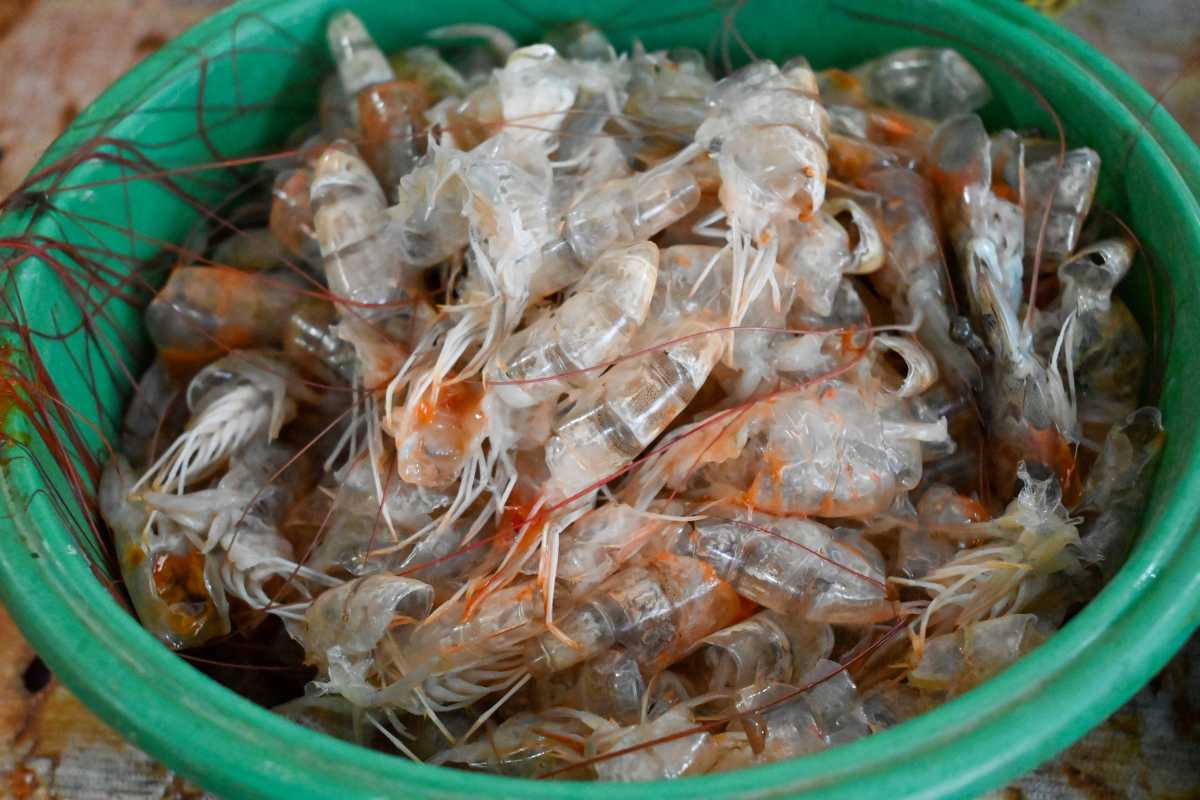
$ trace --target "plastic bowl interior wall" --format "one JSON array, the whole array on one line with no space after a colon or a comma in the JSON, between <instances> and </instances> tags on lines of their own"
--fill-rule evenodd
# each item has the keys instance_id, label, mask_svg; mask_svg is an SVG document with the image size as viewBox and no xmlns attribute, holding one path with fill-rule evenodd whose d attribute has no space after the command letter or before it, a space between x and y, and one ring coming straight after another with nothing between
<instances>
[{"instance_id":1,"label":"plastic bowl interior wall","mask_svg":"<svg viewBox=\"0 0 1200 800\"><path fill-rule=\"evenodd\" d=\"M897 0L891 3L752 0L736 16L737 29L757 54L778 59L804 53L816 67L851 64L900 46L948 43L930 32L862 17L857 12L881 13L948 32L991 82L996 96L984 115L989 125L1054 128L1014 70L1032 80L1061 116L1069 143L1092 145L1104 159L1099 203L1126 219L1153 257L1141 260L1124 293L1143 323L1149 322L1152 296L1159 298L1159 318L1176 311L1161 403L1170 436L1140 539L1117 578L1049 642L992 681L921 718L856 743L804 758L745 771L645 786L532 782L439 769L357 748L303 729L222 688L152 639L102 587L67 524L87 526L53 462L15 403L6 402L0 484L7 510L0 540L0 583L5 604L54 671L97 713L146 751L224 797L394 797L406 795L603 798L793 794L826 798L971 796L1036 765L1098 723L1159 669L1200 621L1200 541L1192 536L1200 500L1196 439L1200 394L1187 387L1199 367L1196 258L1200 251L1200 158L1190 140L1131 80L1081 42L1015 3ZM132 141L159 165L194 165L269 151L314 110L317 81L329 69L322 27L336 0L260 1L236 5L195 28L132 71L84 113L47 155L42 165L101 136ZM447 3L377 0L353 4L385 48L414 44L429 27L465 21L496 23L526 41L536 40L544 22L584 17L599 22L622 48L639 36L649 48L689 45L704 50L722 30L722 13L699 0L646 3L460 0ZM52 200L63 213L8 213L0 222L3 237L42 234L140 257L154 254L154 241L179 241L198 215L156 180L119 181L129 168L95 159L83 161L62 178ZM96 323L96 335L38 340L39 350L66 402L110 437L129 391L115 361L144 366L148 353L136 312L116 309ZM78 305L54 271L30 258L4 274L7 314L19 298L26 319L42 330L69 330L80 318ZM176 177L182 186L213 201L228 191L200 170ZM29 368L17 346L4 348L10 369ZM94 402L80 375L91 375L103 402ZM1158 350L1166 356L1171 336L1162 336ZM98 436L86 444L101 453Z\"/></svg>"}]
</instances>

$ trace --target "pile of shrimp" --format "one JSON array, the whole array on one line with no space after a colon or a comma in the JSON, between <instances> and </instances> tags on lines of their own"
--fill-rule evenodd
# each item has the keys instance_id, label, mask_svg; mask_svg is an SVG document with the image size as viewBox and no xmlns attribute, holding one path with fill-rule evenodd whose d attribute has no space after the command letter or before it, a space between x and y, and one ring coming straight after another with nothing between
<instances>
[{"instance_id":1,"label":"pile of shrimp","mask_svg":"<svg viewBox=\"0 0 1200 800\"><path fill-rule=\"evenodd\" d=\"M987 131L976 112L990 100L987 83L952 49L902 49L846 71L759 60L718 79L694 50L617 52L595 27L574 23L525 48L492 27L461 25L429 32L439 45L385 54L351 12L327 22L335 73L321 87L318 119L293 134L288 157L263 164L271 194L246 198L239 231L210 230L201 261L177 264L144 314L157 356L142 379L99 493L131 602L145 628L175 650L254 634L273 617L302 649L313 680L278 712L323 732L437 764L530 777L639 781L740 768L822 750L897 724L986 680L1041 643L1110 578L1131 542L1164 435L1158 410L1138 405L1149 348L1131 313L1113 291L1132 265L1136 247L1090 213L1101 159L1030 131Z\"/></svg>"}]
</instances>

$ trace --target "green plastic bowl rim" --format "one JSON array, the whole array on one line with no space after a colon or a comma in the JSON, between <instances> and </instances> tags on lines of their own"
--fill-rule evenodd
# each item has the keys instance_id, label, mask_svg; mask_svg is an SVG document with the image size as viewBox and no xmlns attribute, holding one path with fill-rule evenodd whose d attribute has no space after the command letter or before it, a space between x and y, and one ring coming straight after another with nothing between
<instances>
[{"instance_id":1,"label":"green plastic bowl rim","mask_svg":"<svg viewBox=\"0 0 1200 800\"><path fill-rule=\"evenodd\" d=\"M221 687L155 641L92 579L78 552L67 558L34 555L41 544L65 548L66 535L56 520L38 519L15 493L16 464L0 470L0 494L9 510L9 533L0 537L0 598L59 678L105 721L147 752L223 797L394 797L399 794L615 800L638 797L767 796L806 794L823 797L968 797L1028 770L1075 740L1127 699L1167 661L1200 623L1200 542L1190 534L1200 514L1200 447L1190 456L1176 496L1182 499L1158 518L1154 553L1136 552L1107 588L1045 645L999 676L954 701L894 729L808 757L737 772L649 784L588 784L522 780L429 767L354 746L304 729ZM1185 132L1125 73L1072 34L1018 3L956 3L958 13L978 16L995 27L1015 28L1064 58L1064 68L1086 72L1110 99L1114 112L1145 120L1145 129L1174 171L1175 187L1193 224L1200 224L1200 153ZM288 0L248 0L218 12L127 73L86 111L81 120L110 114L151 94L171 68L216 42L242 14L259 13L284 21ZM70 127L55 146L71 146L84 136Z\"/></svg>"}]
</instances>

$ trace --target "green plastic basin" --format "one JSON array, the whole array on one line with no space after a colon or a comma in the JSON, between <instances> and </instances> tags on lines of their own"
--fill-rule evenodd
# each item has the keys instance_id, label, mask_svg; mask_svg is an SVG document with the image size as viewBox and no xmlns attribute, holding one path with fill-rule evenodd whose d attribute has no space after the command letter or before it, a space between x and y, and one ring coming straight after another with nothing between
<instances>
[{"instance_id":1,"label":"green plastic basin","mask_svg":"<svg viewBox=\"0 0 1200 800\"><path fill-rule=\"evenodd\" d=\"M2 401L4 439L0 462L0 598L54 672L96 713L144 750L223 797L342 798L508 796L526 799L791 795L828 798L966 797L993 788L1055 754L1117 708L1160 668L1200 623L1200 540L1193 534L1200 511L1199 395L1188 376L1200 370L1200 270L1200 154L1181 129L1133 81L1079 40L1014 2L752 0L737 15L737 29L757 54L777 58L803 52L818 67L850 64L901 46L946 42L929 32L863 18L854 9L929 25L952 35L990 81L997 95L986 111L987 123L1052 128L1046 114L1011 69L1033 82L1060 114L1071 144L1089 144L1105 159L1099 202L1125 219L1149 250L1155 270L1143 258L1125 290L1134 311L1148 324L1152 295L1159 298L1159 358L1167 361L1160 401L1169 438L1138 544L1112 583L1045 645L993 680L923 717L864 740L809 757L745 771L652 785L590 785L522 781L434 768L368 751L305 730L228 691L158 644L103 588L70 526L86 519L19 406ZM322 23L340 0L252 0L223 11L185 34L126 75L85 112L50 150L43 165L98 135L134 140L155 162L175 167L267 152L315 106L316 81L327 68ZM35 342L52 378L77 414L85 448L102 453L100 433L111 437L130 388L121 371L104 368L122 360L136 373L148 355L136 310L114 305L88 332L71 328L80 317L78 300L55 272L32 256L4 271L4 311L44 331L69 332ZM686 44L704 49L722 29L722 12L697 0L534 2L376 0L351 3L387 49L417 42L426 29L453 22L491 22L531 41L547 22L584 17L600 23L622 48L638 36L651 48ZM110 160L80 162L49 196L59 212L9 211L0 222L0 256L13 257L10 238L39 234L142 258L154 254L154 241L178 241L196 220L196 212L154 180L120 181L130 170ZM215 185L200 169L177 178L191 192L214 200L230 187ZM19 346L2 349L11 369L29 369Z\"/></svg>"}]
</instances>

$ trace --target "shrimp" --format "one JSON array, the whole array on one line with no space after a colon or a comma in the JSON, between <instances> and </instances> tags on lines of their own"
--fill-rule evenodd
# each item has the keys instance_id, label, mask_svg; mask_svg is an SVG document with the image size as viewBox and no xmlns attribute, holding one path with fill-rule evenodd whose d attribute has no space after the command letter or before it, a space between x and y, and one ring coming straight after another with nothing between
<instances>
[{"instance_id":1,"label":"shrimp","mask_svg":"<svg viewBox=\"0 0 1200 800\"><path fill-rule=\"evenodd\" d=\"M485 459L482 447L486 418L482 405L483 392L476 383L454 383L443 388L435 398L429 390L420 400L413 415L405 414L393 422L400 480L419 486L431 488L446 488L458 479L466 464Z\"/></svg>"},{"instance_id":2,"label":"shrimp","mask_svg":"<svg viewBox=\"0 0 1200 800\"><path fill-rule=\"evenodd\" d=\"M540 677L530 684L536 707L544 709L559 706L571 707L625 724L631 724L639 718L647 687L638 663L624 648L617 646L571 668Z\"/></svg>"},{"instance_id":3,"label":"shrimp","mask_svg":"<svg viewBox=\"0 0 1200 800\"><path fill-rule=\"evenodd\" d=\"M1023 487L1003 515L994 519L966 526L959 537L969 540L982 540L983 544L958 551L949 562L933 570L920 580L891 577L890 581L900 585L917 587L929 592L931 599L913 625L915 630L914 648L919 657L929 627L958 629L975 622L1021 612L1050 586L1051 579L1058 573L1069 575L1080 571L1079 536L1076 519L1069 517L1062 503L1061 489L1056 477L1034 478L1023 463L1017 473Z\"/></svg>"},{"instance_id":4,"label":"shrimp","mask_svg":"<svg viewBox=\"0 0 1200 800\"><path fill-rule=\"evenodd\" d=\"M314 265L319 268L322 262L321 249L316 237L314 217L311 201L313 173L311 168L306 165L280 172L275 178L272 193L272 203L269 215L269 229L286 254L299 259L302 266Z\"/></svg>"},{"instance_id":5,"label":"shrimp","mask_svg":"<svg viewBox=\"0 0 1200 800\"><path fill-rule=\"evenodd\" d=\"M280 330L299 297L286 279L271 280L259 275L230 268L182 267L172 271L166 283L149 304L145 313L146 329L170 372L178 376L189 375L230 350L268 346L278 343Z\"/></svg>"},{"instance_id":6,"label":"shrimp","mask_svg":"<svg viewBox=\"0 0 1200 800\"><path fill-rule=\"evenodd\" d=\"M433 590L426 583L410 578L385 574L378 574L358 578L324 592L307 607L300 639L310 662L319 668L323 677L314 682L319 691L336 693L361 706L369 704L372 679L378 669L372 656L395 632L427 617L433 608Z\"/></svg>"},{"instance_id":7,"label":"shrimp","mask_svg":"<svg viewBox=\"0 0 1200 800\"><path fill-rule=\"evenodd\" d=\"M1088 148L1079 148L1065 151L1061 167L1058 162L1057 143L1048 142L1038 149L1026 144L1024 151L1026 162L1024 177L1026 258L1032 260L1037 254L1040 227L1045 218L1045 229L1041 236L1043 270L1059 263L1077 249L1084 221L1090 211L1099 176L1100 158L1096 152Z\"/></svg>"},{"instance_id":8,"label":"shrimp","mask_svg":"<svg viewBox=\"0 0 1200 800\"><path fill-rule=\"evenodd\" d=\"M1046 640L1051 632L1034 614L1011 614L998 618L975 622L953 632L930 638L925 644L919 661L907 675L907 683L924 691L949 692L952 696L962 693L998 673Z\"/></svg>"},{"instance_id":9,"label":"shrimp","mask_svg":"<svg viewBox=\"0 0 1200 800\"><path fill-rule=\"evenodd\" d=\"M506 340L484 370L484 377L497 397L508 405L520 408L555 399L562 392L580 388L584 376L568 375L558 379L553 376L603 363L622 351L646 318L657 277L659 256L658 249L649 241L630 246L608 250L600 257L579 282L574 293L558 308Z\"/></svg>"},{"instance_id":10,"label":"shrimp","mask_svg":"<svg viewBox=\"0 0 1200 800\"><path fill-rule=\"evenodd\" d=\"M784 326L786 314L793 304L797 282L792 274L779 265L760 273L758 281L751 285L733 285L736 278L731 249L705 245L675 245L664 251L660 279L651 308L651 316L666 325L694 325L706 322L714 327L713 333L736 326L776 328ZM730 397L746 398L761 384L769 382L778 371L774 345L788 337L761 330L730 330L723 338L730 342L721 363L737 377L731 381L727 373L718 375ZM717 328L718 323L726 320L728 325Z\"/></svg>"},{"instance_id":11,"label":"shrimp","mask_svg":"<svg viewBox=\"0 0 1200 800\"><path fill-rule=\"evenodd\" d=\"M859 66L849 74L858 81L863 101L897 109L924 118L939 120L975 111L985 105L992 96L987 84L975 68L957 51L947 48L914 47L895 51Z\"/></svg>"},{"instance_id":12,"label":"shrimp","mask_svg":"<svg viewBox=\"0 0 1200 800\"><path fill-rule=\"evenodd\" d=\"M647 53L639 44L635 44L629 90L624 112L643 132L646 147L654 151L664 148L676 150L684 143L691 141L707 113L707 98L715 83L699 53L674 51Z\"/></svg>"},{"instance_id":13,"label":"shrimp","mask_svg":"<svg viewBox=\"0 0 1200 800\"><path fill-rule=\"evenodd\" d=\"M1096 568L1104 579L1111 578L1130 546L1130 538L1144 512L1150 479L1165 442L1161 413L1156 409L1144 406L1111 427L1084 486L1082 500L1076 511L1085 517L1080 536L1083 560Z\"/></svg>"},{"instance_id":14,"label":"shrimp","mask_svg":"<svg viewBox=\"0 0 1200 800\"><path fill-rule=\"evenodd\" d=\"M399 571L421 552L438 549L457 534L460 538L464 532L453 525L438 529L437 534L422 538L436 527L435 516L451 504L453 497L448 493L385 477L394 470L395 452L384 445L376 451L369 447L330 475L332 485L318 489L328 496L321 519L315 521L320 538L312 544L307 563L319 571L339 570L357 576L376 571Z\"/></svg>"},{"instance_id":15,"label":"shrimp","mask_svg":"<svg viewBox=\"0 0 1200 800\"><path fill-rule=\"evenodd\" d=\"M622 645L646 671L657 672L671 664L706 635L744 617L743 605L729 584L717 576L712 567L696 559L661 552L642 564L632 564L617 572L598 587L578 606L570 610L562 620L561 629L571 644L548 631L532 642L526 661L529 671L539 675L565 670L618 644Z\"/></svg>"},{"instance_id":16,"label":"shrimp","mask_svg":"<svg viewBox=\"0 0 1200 800\"><path fill-rule=\"evenodd\" d=\"M524 655L530 641L535 641L542 630L543 601L536 586L527 583L507 587L479 602L471 615L465 615L466 603L459 595L438 607L437 611L410 632L402 647L387 648L376 660L383 676L382 685L370 698L370 706L397 707L414 714L436 713L468 707L491 694L505 692L501 703L533 677Z\"/></svg>"},{"instance_id":17,"label":"shrimp","mask_svg":"<svg viewBox=\"0 0 1200 800\"><path fill-rule=\"evenodd\" d=\"M1020 207L992 192L991 141L979 117L973 114L949 117L936 129L930 142L927 167L938 193L944 216L949 221L949 233L962 265L967 265L985 244L989 249L998 296L1014 317L1020 309L1022 294L1025 218ZM968 298L976 315L985 313L979 306L976 294L969 290Z\"/></svg>"},{"instance_id":18,"label":"shrimp","mask_svg":"<svg viewBox=\"0 0 1200 800\"><path fill-rule=\"evenodd\" d=\"M143 501L131 497L135 477L124 456L116 455L102 473L98 496L100 511L113 533L122 578L139 619L152 635L173 649L194 647L230 631L228 601L213 568L215 562L206 559L191 543L181 530L168 520L156 517Z\"/></svg>"},{"instance_id":19,"label":"shrimp","mask_svg":"<svg viewBox=\"0 0 1200 800\"><path fill-rule=\"evenodd\" d=\"M464 155L456 149L432 145L411 170L401 178L395 205L387 207L387 242L399 254L404 263L415 268L429 267L447 259L468 243L469 222L462 212L469 199L458 174L463 168Z\"/></svg>"},{"instance_id":20,"label":"shrimp","mask_svg":"<svg viewBox=\"0 0 1200 800\"><path fill-rule=\"evenodd\" d=\"M401 178L412 170L420 156L424 121L424 112L427 102L424 91L419 85L405 81L391 81L363 88L357 95L358 120L362 133L361 152L388 198L394 201L400 189Z\"/></svg>"},{"instance_id":21,"label":"shrimp","mask_svg":"<svg viewBox=\"0 0 1200 800\"><path fill-rule=\"evenodd\" d=\"M999 478L994 483L1001 497L1012 497L1019 462L1044 465L1056 473L1070 504L1077 499L1079 477L1071 445L1079 439L1077 418L1060 373L1054 364L1047 366L1034 350L1030 313L1019 323L1022 295L1024 221L1020 208L992 192L991 144L979 119L973 115L950 117L938 127L930 146L929 166L951 224L951 235L965 273L967 296L975 326L985 334L984 358L991 362L984 371L981 396L992 465Z\"/></svg>"},{"instance_id":22,"label":"shrimp","mask_svg":"<svg viewBox=\"0 0 1200 800\"><path fill-rule=\"evenodd\" d=\"M343 321L339 333L353 345L362 364L361 375L364 384L373 387L383 384L408 357L412 347L431 319L431 311L411 289L413 276L411 267L398 258L389 242L390 221L383 193L371 172L350 143L338 142L325 149L317 163L311 192L316 232L329 285L336 298Z\"/></svg>"},{"instance_id":23,"label":"shrimp","mask_svg":"<svg viewBox=\"0 0 1200 800\"><path fill-rule=\"evenodd\" d=\"M805 689L802 696L813 716L819 734L828 747L853 741L870 733L866 720L857 686L843 665L823 658L797 678L796 683Z\"/></svg>"},{"instance_id":24,"label":"shrimp","mask_svg":"<svg viewBox=\"0 0 1200 800\"><path fill-rule=\"evenodd\" d=\"M372 545L383 536L384 525L375 515L355 513L343 506L334 506L322 517L311 522L317 529L318 538L313 542L304 560L306 565L315 570L329 574L356 577L383 571L394 571L398 566L394 559L381 557L372 551ZM380 548L390 540L384 538L380 543ZM329 491L322 486L317 491Z\"/></svg>"},{"instance_id":25,"label":"shrimp","mask_svg":"<svg viewBox=\"0 0 1200 800\"><path fill-rule=\"evenodd\" d=\"M713 633L701 640L681 664L679 670L690 677L691 681L703 687L699 694L734 692L753 685L771 681L790 682L806 674L817 662L830 656L834 642L833 630L827 623L816 623L768 610L759 613L743 621Z\"/></svg>"},{"instance_id":26,"label":"shrimp","mask_svg":"<svg viewBox=\"0 0 1200 800\"><path fill-rule=\"evenodd\" d=\"M435 516L451 504L452 498L448 493L402 481L382 479L391 472L395 452L387 452L377 459L366 452L331 475L334 486L323 486L318 489L327 495L322 514L315 522L319 536L305 562L318 571L343 571L355 577L374 572L402 572L435 583L444 573L466 568L480 553L476 551L465 553L459 558L447 558L471 531L460 525L437 525ZM416 566L428 564L427 569L415 570Z\"/></svg>"},{"instance_id":27,"label":"shrimp","mask_svg":"<svg viewBox=\"0 0 1200 800\"><path fill-rule=\"evenodd\" d=\"M780 260L780 266L794 278L796 285L795 292L798 300L814 313L828 315L832 310L833 301L844 275L860 275L874 272L884 265L884 253L882 237L873 220L857 202L844 196L828 200L819 213L806 220L792 220L779 233L784 239Z\"/></svg>"},{"instance_id":28,"label":"shrimp","mask_svg":"<svg viewBox=\"0 0 1200 800\"><path fill-rule=\"evenodd\" d=\"M816 79L806 62L798 58L780 68L767 60L753 63L717 83L708 97L709 113L696 131L696 144L716 153L721 175L721 200L735 233L744 232L756 238L771 224L798 215L804 219L818 211L824 199L828 162L826 153L828 118L817 97Z\"/></svg>"},{"instance_id":29,"label":"shrimp","mask_svg":"<svg viewBox=\"0 0 1200 800\"><path fill-rule=\"evenodd\" d=\"M528 142L548 146L565 120L567 111L573 107L581 87L579 77L572 64L563 60L552 46L547 44L537 44L516 50L509 56L504 68L496 74L496 88L504 120L528 121L532 124L512 128L514 135Z\"/></svg>"},{"instance_id":30,"label":"shrimp","mask_svg":"<svg viewBox=\"0 0 1200 800\"><path fill-rule=\"evenodd\" d=\"M186 400L192 415L185 429L140 478L133 490L145 485L156 490L170 490L182 494L186 487L211 475L225 463L229 456L258 436L274 441L285 424L296 415L296 398L312 399L298 377L285 363L265 352L236 351L204 368L189 384Z\"/></svg>"},{"instance_id":31,"label":"shrimp","mask_svg":"<svg viewBox=\"0 0 1200 800\"><path fill-rule=\"evenodd\" d=\"M326 29L329 48L336 66L341 87L347 97L354 97L365 88L395 80L396 76L386 57L371 37L358 17L350 11L341 11L329 18Z\"/></svg>"},{"instance_id":32,"label":"shrimp","mask_svg":"<svg viewBox=\"0 0 1200 800\"><path fill-rule=\"evenodd\" d=\"M937 531L950 529L959 530L966 525L983 521L985 514L982 506L967 498L962 497L950 487L936 483L925 490L917 506L918 523L915 527L902 529L896 546L895 565L898 572L906 578L922 578L954 558L955 548L953 543L937 535Z\"/></svg>"},{"instance_id":33,"label":"shrimp","mask_svg":"<svg viewBox=\"0 0 1200 800\"><path fill-rule=\"evenodd\" d=\"M225 592L256 609L269 609L273 600L266 594L266 585L271 579L299 577L303 582L291 584L302 596L310 595L309 584L324 589L340 582L320 572L295 563L290 542L282 535L280 528L286 509L293 504L308 484L306 464L294 450L278 443L252 442L232 457L226 472L214 487L181 494L145 490L141 496L155 512L178 526L200 552L213 561Z\"/></svg>"},{"instance_id":34,"label":"shrimp","mask_svg":"<svg viewBox=\"0 0 1200 800\"><path fill-rule=\"evenodd\" d=\"M425 514L423 523L406 522L387 509L386 505L400 505L401 496L411 512L449 504L451 498L436 493L421 506L423 489L401 482L384 508L352 509L340 501L317 522L321 536L305 560L306 565L317 571L344 573L355 576L385 572L417 576L434 587L436 600L443 602L461 588L471 570L485 558L486 550L466 545L477 527L460 522L448 525L437 525L432 516ZM386 521L381 521L380 514L388 514Z\"/></svg>"},{"instance_id":35,"label":"shrimp","mask_svg":"<svg viewBox=\"0 0 1200 800\"><path fill-rule=\"evenodd\" d=\"M428 98L431 107L448 99L461 98L467 91L467 81L460 71L445 61L437 49L424 46L418 46L397 51L389 56L388 60L397 80L409 81L419 85Z\"/></svg>"},{"instance_id":36,"label":"shrimp","mask_svg":"<svg viewBox=\"0 0 1200 800\"><path fill-rule=\"evenodd\" d=\"M649 238L690 213L700 201L700 191L692 174L686 168L668 168L622 178L596 188L580 199L566 214L564 238L568 241L575 257L584 264L591 264L605 251L615 247L627 246Z\"/></svg>"},{"instance_id":37,"label":"shrimp","mask_svg":"<svg viewBox=\"0 0 1200 800\"><path fill-rule=\"evenodd\" d=\"M619 363L579 398L574 408L559 425L546 447L546 462L552 476L545 495L552 499L569 498L624 467L653 441L693 398L715 364L723 345L717 337L693 335L706 330L704 322L695 318L671 325L646 327L639 339L645 342L671 341L670 345L643 358Z\"/></svg>"},{"instance_id":38,"label":"shrimp","mask_svg":"<svg viewBox=\"0 0 1200 800\"><path fill-rule=\"evenodd\" d=\"M312 187L312 201L317 239L320 244L330 288L340 300L354 304L354 312L367 318L376 318L397 312L390 305L404 297L404 267L390 250L384 232L388 222L386 201L378 182L350 143L342 141L328 147L317 162Z\"/></svg>"},{"instance_id":39,"label":"shrimp","mask_svg":"<svg viewBox=\"0 0 1200 800\"><path fill-rule=\"evenodd\" d=\"M668 529L675 523L658 515L621 502L610 502L589 511L564 530L560 538L556 577L566 586L571 596L583 596L633 558L652 541L670 536Z\"/></svg>"},{"instance_id":40,"label":"shrimp","mask_svg":"<svg viewBox=\"0 0 1200 800\"><path fill-rule=\"evenodd\" d=\"M777 265L769 272L764 272L764 278L773 278L779 291L778 310L775 303L763 302L762 290L768 285L766 279L748 288L734 285L737 278L730 249L708 245L685 244L671 247L664 251L660 278L651 308L652 317L667 322L682 320L710 319L714 322L727 318L732 326L745 322L751 307L760 312L751 318L756 322L764 322L761 311L767 308L776 311L781 310L794 296L795 280L791 274Z\"/></svg>"},{"instance_id":41,"label":"shrimp","mask_svg":"<svg viewBox=\"0 0 1200 800\"><path fill-rule=\"evenodd\" d=\"M827 142L828 117L817 96L817 81L804 59L793 59L781 69L769 61L756 61L717 83L709 94L709 112L696 132L694 144L674 158L681 159L701 149L714 153L721 179L719 194L723 212L710 221L715 222L723 215L730 223L725 237L733 252L734 286L759 284L761 273L771 269L779 249L777 226L792 218L806 219L816 213L824 201L828 168ZM743 310L755 297L736 295L735 309Z\"/></svg>"},{"instance_id":42,"label":"shrimp","mask_svg":"<svg viewBox=\"0 0 1200 800\"><path fill-rule=\"evenodd\" d=\"M452 597L464 586L479 565L484 562L489 554L483 548L470 546L471 541L480 528L487 515L482 514L471 523L461 520L451 524L438 524L429 532L423 535L408 549L402 545L395 555L386 552L392 548L378 548L366 556L379 562L381 553L396 562L395 572L415 575L434 586L437 601L443 602Z\"/></svg>"},{"instance_id":43,"label":"shrimp","mask_svg":"<svg viewBox=\"0 0 1200 800\"><path fill-rule=\"evenodd\" d=\"M992 363L984 374L983 401L991 461L996 474L995 485L1002 496L1010 496L1017 480L1018 465L1025 462L1041 465L1055 473L1069 504L1076 502L1079 489L1079 476L1071 444L1078 438L1077 419L1060 372L1044 364L1033 348L1031 332L1016 317L1016 309L1007 302L995 249L988 240L976 239L971 242L969 260L966 265L968 290L976 311L985 326Z\"/></svg>"},{"instance_id":44,"label":"shrimp","mask_svg":"<svg viewBox=\"0 0 1200 800\"><path fill-rule=\"evenodd\" d=\"M741 595L776 612L814 622L864 624L890 619L897 613L889 600L883 574L863 549L838 541L831 530L818 523L795 518L767 519L755 517L762 522L714 519L692 524L691 530L680 536L672 549L707 563Z\"/></svg>"},{"instance_id":45,"label":"shrimp","mask_svg":"<svg viewBox=\"0 0 1200 800\"><path fill-rule=\"evenodd\" d=\"M551 708L539 713L521 712L515 714L491 731L486 740L457 744L436 754L430 761L435 764L455 764L471 769L485 769L516 777L535 777L544 772L560 768L569 768L571 763L578 759L585 743L605 720L601 717L569 708ZM590 778L590 771L580 771Z\"/></svg>"},{"instance_id":46,"label":"shrimp","mask_svg":"<svg viewBox=\"0 0 1200 800\"><path fill-rule=\"evenodd\" d=\"M573 107L559 128L554 147L552 164L555 171L555 183L550 200L553 209L567 209L574 199L608 181L627 176L631 173L627 151L618 140L602 133L608 128L630 129L633 125L618 113L625 100L627 74L621 63L599 58L573 61L579 76L580 88Z\"/></svg>"},{"instance_id":47,"label":"shrimp","mask_svg":"<svg viewBox=\"0 0 1200 800\"><path fill-rule=\"evenodd\" d=\"M940 374L946 379L957 394L962 395L980 383L980 370L970 353L950 336L952 320L957 313L950 301L945 260L940 244L940 236L930 184L917 173L907 169L893 167L870 172L859 181L865 190L878 194L882 200L880 224L886 245L887 257L884 266L870 277L872 284L891 300L892 308L902 320L920 320L915 336L937 360Z\"/></svg>"},{"instance_id":48,"label":"shrimp","mask_svg":"<svg viewBox=\"0 0 1200 800\"><path fill-rule=\"evenodd\" d=\"M1132 248L1124 240L1102 240L1072 255L1059 266L1058 274L1062 289L1058 302L1038 318L1034 332L1036 350L1044 357L1052 358L1062 330L1066 328L1062 361L1069 378L1084 444L1094 448L1098 443L1087 435L1102 436L1107 429L1125 418L1136 408L1146 360L1146 342L1136 321L1123 302L1112 294L1116 286L1128 271L1133 257Z\"/></svg>"},{"instance_id":49,"label":"shrimp","mask_svg":"<svg viewBox=\"0 0 1200 800\"><path fill-rule=\"evenodd\" d=\"M921 423L905 413L903 405L882 404L877 391L841 380L833 380L805 392L788 394L759 402L724 426L713 426L674 448L645 472L693 499L738 496L753 508L775 514L810 514L833 517L869 515L886 509L899 493L913 488L921 478L922 444L948 442L945 420Z\"/></svg>"},{"instance_id":50,"label":"shrimp","mask_svg":"<svg viewBox=\"0 0 1200 800\"><path fill-rule=\"evenodd\" d=\"M333 304L325 300L316 298L305 298L296 304L286 322L282 337L282 348L290 363L302 371L328 384L349 383L353 380L356 356L352 345L340 337L337 332L337 311Z\"/></svg>"},{"instance_id":51,"label":"shrimp","mask_svg":"<svg viewBox=\"0 0 1200 800\"><path fill-rule=\"evenodd\" d=\"M740 722L748 737L745 748L752 751L750 763L769 763L823 750L837 744L846 743L871 733L855 684L838 663L822 659L801 677L797 686L781 682L754 685L741 691L737 699L737 708L742 717ZM806 685L811 677L813 684L801 692L798 688Z\"/></svg>"},{"instance_id":52,"label":"shrimp","mask_svg":"<svg viewBox=\"0 0 1200 800\"><path fill-rule=\"evenodd\" d=\"M695 728L694 718L686 704L677 704L654 719L623 727L608 723L597 729L588 740L583 754L586 759L627 750L631 752L597 761L591 765L600 781L636 781L675 778L709 771L719 754L711 734L703 731L677 738L669 738ZM635 747L640 743L657 741L665 738L670 740L641 749Z\"/></svg>"},{"instance_id":53,"label":"shrimp","mask_svg":"<svg viewBox=\"0 0 1200 800\"><path fill-rule=\"evenodd\" d=\"M433 514L449 505L451 498L447 493L400 481L380 482L379 477L395 469L396 451L385 449L378 454L367 453L355 459L333 474L336 487L336 502L353 513L374 518L380 514L401 530L418 530L430 523Z\"/></svg>"}]
</instances>

